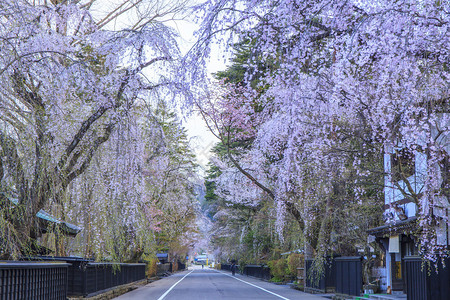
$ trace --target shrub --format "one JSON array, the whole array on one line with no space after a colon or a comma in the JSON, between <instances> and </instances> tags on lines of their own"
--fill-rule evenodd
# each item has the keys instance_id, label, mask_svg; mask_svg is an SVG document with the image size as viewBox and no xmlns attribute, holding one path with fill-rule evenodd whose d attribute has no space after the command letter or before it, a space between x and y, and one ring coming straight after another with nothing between
<instances>
[{"instance_id":1,"label":"shrub","mask_svg":"<svg viewBox=\"0 0 450 300\"><path fill-rule=\"evenodd\" d=\"M157 272L157 266L158 260L155 256L155 258L147 258L145 259L146 265L146 277L148 278L156 276Z\"/></svg>"},{"instance_id":2,"label":"shrub","mask_svg":"<svg viewBox=\"0 0 450 300\"><path fill-rule=\"evenodd\" d=\"M304 256L301 254L295 253L293 253L289 255L287 259L287 266L289 273L290 276L297 276L297 268L302 267L304 263Z\"/></svg>"},{"instance_id":3,"label":"shrub","mask_svg":"<svg viewBox=\"0 0 450 300\"><path fill-rule=\"evenodd\" d=\"M285 275L288 273L287 264L287 260L282 258L277 260L272 260L268 262L268 267L269 265L271 275L273 276L272 281L277 282L279 282L283 280Z\"/></svg>"}]
</instances>

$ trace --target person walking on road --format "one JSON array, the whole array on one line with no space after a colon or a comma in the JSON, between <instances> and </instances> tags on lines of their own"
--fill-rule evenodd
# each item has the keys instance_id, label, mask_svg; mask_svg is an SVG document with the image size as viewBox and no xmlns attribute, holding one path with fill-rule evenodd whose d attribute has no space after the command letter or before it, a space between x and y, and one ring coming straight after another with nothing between
<instances>
[{"instance_id":1,"label":"person walking on road","mask_svg":"<svg viewBox=\"0 0 450 300\"><path fill-rule=\"evenodd\" d=\"M202 269L204 269L204 264L202 264Z\"/></svg>"},{"instance_id":2,"label":"person walking on road","mask_svg":"<svg viewBox=\"0 0 450 300\"><path fill-rule=\"evenodd\" d=\"M236 267L235 263L232 263L231 268L232 275L235 276Z\"/></svg>"}]
</instances>

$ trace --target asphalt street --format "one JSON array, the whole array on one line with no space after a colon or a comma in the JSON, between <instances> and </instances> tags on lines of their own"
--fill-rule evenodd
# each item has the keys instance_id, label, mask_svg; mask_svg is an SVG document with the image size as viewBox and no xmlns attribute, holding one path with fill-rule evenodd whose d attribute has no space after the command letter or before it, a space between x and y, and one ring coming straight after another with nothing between
<instances>
[{"instance_id":1,"label":"asphalt street","mask_svg":"<svg viewBox=\"0 0 450 300\"><path fill-rule=\"evenodd\" d=\"M208 268L202 269L196 265L194 268L181 272L146 285L116 298L118 300L177 300L175 299L190 300L243 299L281 299L322 300L326 298L301 292L293 289L285 285L278 285L249 277L240 275L232 276L230 272L213 270Z\"/></svg>"}]
</instances>

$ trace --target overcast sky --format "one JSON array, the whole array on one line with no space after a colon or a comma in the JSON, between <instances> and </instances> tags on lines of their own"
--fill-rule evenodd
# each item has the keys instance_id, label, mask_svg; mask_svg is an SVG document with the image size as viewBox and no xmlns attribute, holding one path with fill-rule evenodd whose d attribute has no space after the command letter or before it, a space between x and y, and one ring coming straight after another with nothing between
<instances>
[{"instance_id":1,"label":"overcast sky","mask_svg":"<svg viewBox=\"0 0 450 300\"><path fill-rule=\"evenodd\" d=\"M197 156L198 163L204 168L209 161L210 151L213 145L218 142L218 139L210 133L201 117L197 114L192 114L187 120L183 120L183 126L186 128L191 139L191 144ZM179 33L181 37L180 45L182 53L184 54L192 47L195 42L194 32L199 27L195 24L188 21L178 21L172 25ZM216 48L212 48L211 60L208 66L208 73L211 74L225 69L226 65L224 61L222 53Z\"/></svg>"},{"instance_id":2,"label":"overcast sky","mask_svg":"<svg viewBox=\"0 0 450 300\"><path fill-rule=\"evenodd\" d=\"M208 162L210 155L209 151L218 140L209 132L202 118L198 114L193 114L188 117L179 116L182 124L187 130L190 137L191 144L197 156L198 163L204 168ZM182 54L186 54L195 42L194 32L198 29L198 25L192 21L184 20L172 21L170 16L166 16L166 20L165 24L174 28L179 33L180 37L179 44ZM105 13L115 7L123 0L98 0L95 4L92 10L95 15L94 18L101 19L107 14ZM208 72L211 74L225 69L225 65L222 53L216 48L211 50L211 61L208 65ZM128 23L133 21L137 16L131 12L121 16L113 23L109 24L106 28L113 29L119 29ZM153 4L163 9L166 4L173 0L158 0ZM193 0L193 2L199 3L203 0Z\"/></svg>"}]
</instances>

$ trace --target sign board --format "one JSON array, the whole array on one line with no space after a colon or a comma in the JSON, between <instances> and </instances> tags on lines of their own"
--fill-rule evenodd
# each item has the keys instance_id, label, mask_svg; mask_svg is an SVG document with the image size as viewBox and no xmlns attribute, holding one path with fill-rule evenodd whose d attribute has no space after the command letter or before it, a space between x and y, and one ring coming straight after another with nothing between
<instances>
[{"instance_id":1,"label":"sign board","mask_svg":"<svg viewBox=\"0 0 450 300\"><path fill-rule=\"evenodd\" d=\"M400 253L400 247L399 236L397 235L395 236L391 236L389 239L389 253Z\"/></svg>"}]
</instances>

